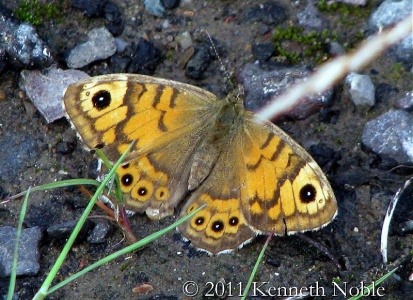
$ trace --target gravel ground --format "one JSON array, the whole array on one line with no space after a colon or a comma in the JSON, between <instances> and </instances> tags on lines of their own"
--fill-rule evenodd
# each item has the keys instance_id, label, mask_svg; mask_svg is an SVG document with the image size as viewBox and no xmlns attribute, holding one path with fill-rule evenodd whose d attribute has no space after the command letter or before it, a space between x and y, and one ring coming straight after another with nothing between
<instances>
[{"instance_id":1,"label":"gravel ground","mask_svg":"<svg viewBox=\"0 0 413 300\"><path fill-rule=\"evenodd\" d=\"M413 238L411 228L408 232L401 230L408 219L413 220L411 197L402 198L393 222L389 244L389 265L383 265L380 253L380 232L388 203L395 193L412 174L412 168L397 167L397 160L382 157L363 147L361 140L364 127L367 122L394 108L398 100L411 90L411 71L398 62L390 50L361 72L370 76L376 88L376 104L370 109L357 109L349 98L344 82L335 87L333 105L327 110L336 116L325 122L319 112L301 120L285 120L275 122L307 149L321 143L333 152L327 168L327 176L331 182L337 198L339 209L338 217L329 225L321 230L307 235L327 247L340 263L340 269L315 246L296 236L273 238L255 279L258 285L267 282L260 290L282 287L290 288L313 287L313 295L309 299L339 299L346 298L335 288L334 282L349 293L354 293L361 284L368 285L396 266L400 266L397 278L391 278L383 286L384 299L413 299L412 281L407 280L413 269L412 252ZM157 18L144 10L143 1L127 0L113 0L121 12L124 28L119 38L128 43L137 42L140 36L150 40L161 50L162 56L152 75L197 85L210 90L222 98L228 90L228 81L219 59L213 59L202 74L203 80L186 77L182 64L186 56L179 50L178 41L184 32L190 32L195 46L209 44L202 30L207 30L219 51L224 67L236 76L248 62L255 61L254 44L268 43L273 29L298 23L297 13L307 7L307 1L273 1L283 8L283 13L274 17L258 13L261 1L181 1L180 6ZM212 257L193 250L175 233L169 233L139 251L111 262L81 277L49 296L48 299L185 299L183 288L193 289L190 282L198 285L199 292L194 299L224 299L231 294L237 296L245 285L266 238L260 237L239 251ZM64 118L48 124L21 93L18 84L20 70L12 69L0 76L0 157L3 164L0 179L0 192L2 197L22 191L29 187L69 178L89 177L93 166L94 156L85 150ZM66 61L68 53L91 29L100 27L109 22L103 17L88 17L65 2L57 19L44 21L37 29L40 37L50 45L51 52L60 67L67 68ZM45 229L52 225L74 220L81 214L87 200L75 187L32 193L26 227L39 226ZM75 244L57 278L57 282L126 245L120 230L116 226L103 243L93 244L82 238ZM335 32L341 45L350 48L361 40L360 36L369 17L382 1L371 1L368 6L346 15L343 11L321 13L321 27ZM19 299L31 299L50 269L63 246L64 240L44 234L40 247L40 270L38 276L18 277L16 291ZM132 228L138 237L143 237L165 227L175 221L173 217L153 222L140 214L131 218ZM0 206L0 226L16 226L21 203L14 201ZM120 66L108 59L95 62L80 69L91 75L111 73ZM147 294L135 294L132 289L144 283L151 285L154 289ZM291 42L285 45L287 49L302 51L307 47ZM314 66L314 56L298 60L297 64ZM8 279L0 279L0 295L7 292ZM3 4L12 9L18 8L16 2L4 0ZM273 55L271 60L283 62L282 58ZM93 215L102 215L103 211L96 209ZM223 286L227 294L219 296ZM257 290L256 299L264 298ZM208 291L216 296L207 297ZM285 298L280 294L275 299Z\"/></svg>"}]
</instances>

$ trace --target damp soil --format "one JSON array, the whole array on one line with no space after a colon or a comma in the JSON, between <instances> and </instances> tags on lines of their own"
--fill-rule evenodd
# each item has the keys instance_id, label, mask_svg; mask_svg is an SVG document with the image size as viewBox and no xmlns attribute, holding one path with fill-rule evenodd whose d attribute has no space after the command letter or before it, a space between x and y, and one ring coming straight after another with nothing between
<instances>
[{"instance_id":1,"label":"damp soil","mask_svg":"<svg viewBox=\"0 0 413 300\"><path fill-rule=\"evenodd\" d=\"M335 98L331 109L339 111L337 122L320 122L318 113L303 120L275 122L307 149L322 142L335 151L334 159L327 164L326 173L333 186L338 202L339 212L335 220L324 228L306 235L328 248L339 263L339 267L317 247L297 236L273 237L254 281L264 291L270 288L281 299L284 290L313 287L313 299L332 299L335 291L339 299L344 297L334 286L333 281L349 293L354 293L361 283L368 285L396 266L400 266L398 279L391 278L383 284L385 299L408 299L413 293L412 285L407 278L413 267L411 254L413 241L412 235L402 235L393 230L389 242L389 265L383 264L380 252L380 237L383 220L389 202L395 193L411 175L411 169L384 169L382 159L361 147L361 133L366 122L391 109L398 98L411 87L411 77L396 77L389 74L396 63L392 55L384 54L362 72L371 76L376 86L385 84L398 89L393 97L379 102L369 111L358 111L343 93L342 85L335 86ZM266 237L259 237L239 251L212 257L192 249L175 232L171 232L138 251L117 259L77 279L51 295L47 299L189 299L184 290L200 289L194 299L223 299L231 295L238 296L246 284ZM221 57L224 67L235 74L248 62L253 61L252 44L268 41L268 34L261 34L267 28L273 28L260 20L247 20L246 14L260 1L193 1L169 12L166 17L157 18L144 11L143 1L117 0L126 26L121 37L130 43L143 35L161 46L165 56L153 75L198 85L223 97L227 89L221 64L217 59L208 66L204 80L190 80L179 65L183 54L175 50L175 43L167 36L176 36L188 31L198 37L203 35L202 30L207 30L216 42L225 49ZM72 153L64 154L57 150L58 143L74 133L65 118L48 124L38 112L34 112L18 88L18 72L11 71L1 76L0 89L6 95L0 102L0 134L3 144L13 150L0 182L2 195L15 194L30 187L69 178L89 177L94 156L83 149L80 140ZM38 28L39 34L52 45L52 50L61 55L76 44L78 38L89 30L104 24L104 19L86 17L79 11L65 6L60 22L47 21ZM46 210L56 224L78 218L86 204L87 198L74 187L33 193L30 198L29 212ZM126 246L121 230L115 226L113 232L104 243L95 245L82 240L75 244L55 281L59 281L102 258ZM62 248L64 243L45 237L41 243L41 269L38 276L18 278L16 289L21 299L30 299L39 288ZM135 215L130 219L132 228L137 237L144 237L174 222L174 217L152 222L145 215ZM354 36L364 24L371 10L363 17L348 16L348 26L339 25L336 29L343 44L353 42L346 39ZM14 201L0 206L0 225L16 225L22 201ZM283 24L296 23L296 12L306 6L304 2L280 1L285 8L286 20ZM105 73L107 65L103 60L83 69L91 75ZM151 285L154 290L146 294L134 294L132 289L145 283ZM326 17L333 24L339 23L339 14L327 13ZM395 217L392 227L397 227L404 219ZM413 213L406 203L401 214ZM16 4L11 1L2 1L13 9ZM105 215L97 207L92 215ZM256 289L256 299L265 298ZM171 21L168 28L163 27L165 20ZM2 292L7 281L2 280Z\"/></svg>"}]
</instances>

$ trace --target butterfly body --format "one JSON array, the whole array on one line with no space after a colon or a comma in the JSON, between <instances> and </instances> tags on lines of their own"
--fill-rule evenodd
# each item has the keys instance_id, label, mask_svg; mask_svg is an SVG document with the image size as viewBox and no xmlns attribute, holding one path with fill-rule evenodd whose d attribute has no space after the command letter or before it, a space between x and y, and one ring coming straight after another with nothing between
<instances>
[{"instance_id":1,"label":"butterfly body","mask_svg":"<svg viewBox=\"0 0 413 300\"><path fill-rule=\"evenodd\" d=\"M158 219L173 214L177 207L181 207L182 216L204 204L208 205L190 220L179 227L179 231L198 248L214 253L231 250L241 246L259 233L274 232L280 235L319 228L330 222L337 212L336 200L325 175L307 152L279 128L268 121L258 119L254 113L244 110L242 100L233 94L222 100L202 89L182 83L140 75L124 74L114 74L90 78L70 86L64 95L64 104L69 118L88 148L100 147L110 160L115 161L132 141L136 140L136 144L127 157L125 164L117 170L128 209L139 212L145 212L151 219Z\"/></svg>"}]
</instances>

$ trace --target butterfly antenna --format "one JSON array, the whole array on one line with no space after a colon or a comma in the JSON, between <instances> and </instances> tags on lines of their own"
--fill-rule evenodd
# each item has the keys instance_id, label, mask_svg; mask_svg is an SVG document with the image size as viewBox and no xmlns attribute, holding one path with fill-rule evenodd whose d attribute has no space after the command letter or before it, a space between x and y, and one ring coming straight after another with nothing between
<instances>
[{"instance_id":1,"label":"butterfly antenna","mask_svg":"<svg viewBox=\"0 0 413 300\"><path fill-rule=\"evenodd\" d=\"M209 30L203 29L202 31L206 34L210 42L212 48L214 52L220 63L222 69L227 79L231 82L231 78L228 76L228 72L229 73L224 64L222 60L220 55L219 54L214 42L211 36L208 31Z\"/></svg>"},{"instance_id":2,"label":"butterfly antenna","mask_svg":"<svg viewBox=\"0 0 413 300\"><path fill-rule=\"evenodd\" d=\"M205 32L210 42L212 48L215 54L219 61L221 66L221 70L223 71L225 77L228 81L230 84L232 90L235 90L235 85L233 82L233 81L229 75L229 72L225 66L225 65L222 60L220 55L219 54L214 42L211 36L208 31L209 30L203 29L202 32ZM242 86L240 85L239 84L238 89L237 97L244 95L244 91Z\"/></svg>"}]
</instances>

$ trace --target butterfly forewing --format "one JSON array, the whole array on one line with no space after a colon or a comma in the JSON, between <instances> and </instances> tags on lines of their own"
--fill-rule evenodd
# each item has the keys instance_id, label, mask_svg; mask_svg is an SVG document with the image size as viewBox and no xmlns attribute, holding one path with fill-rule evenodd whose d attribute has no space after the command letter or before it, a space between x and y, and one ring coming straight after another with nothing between
<instances>
[{"instance_id":1,"label":"butterfly forewing","mask_svg":"<svg viewBox=\"0 0 413 300\"><path fill-rule=\"evenodd\" d=\"M120 74L94 77L69 86L64 97L64 104L69 118L88 148L99 147L112 162L116 161L131 142L136 141L135 147L126 159L124 165L118 169L122 189L129 209L139 212L148 211L151 218L160 218L173 213L175 207L187 192L188 180L190 167L187 163L191 158L203 137L213 122L217 100L214 95L204 90L188 85L141 75Z\"/></svg>"}]
</instances>

